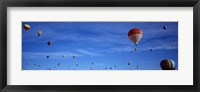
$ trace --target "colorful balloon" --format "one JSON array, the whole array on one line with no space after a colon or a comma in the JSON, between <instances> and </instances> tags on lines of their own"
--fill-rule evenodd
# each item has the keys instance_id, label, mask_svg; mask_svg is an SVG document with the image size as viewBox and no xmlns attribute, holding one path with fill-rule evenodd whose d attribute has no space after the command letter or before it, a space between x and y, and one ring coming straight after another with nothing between
<instances>
[{"instance_id":1,"label":"colorful balloon","mask_svg":"<svg viewBox=\"0 0 200 92\"><path fill-rule=\"evenodd\" d=\"M169 59L165 59L161 61L160 65L162 69L163 70L175 70L175 62L173 60Z\"/></svg>"},{"instance_id":2,"label":"colorful balloon","mask_svg":"<svg viewBox=\"0 0 200 92\"><path fill-rule=\"evenodd\" d=\"M27 31L31 28L29 24L24 24L24 29Z\"/></svg>"},{"instance_id":3,"label":"colorful balloon","mask_svg":"<svg viewBox=\"0 0 200 92\"><path fill-rule=\"evenodd\" d=\"M138 28L134 28L132 29L128 32L128 36L130 40L134 42L137 47L137 45L138 43L142 37L143 33L142 30L141 30Z\"/></svg>"},{"instance_id":4,"label":"colorful balloon","mask_svg":"<svg viewBox=\"0 0 200 92\"><path fill-rule=\"evenodd\" d=\"M39 37L42 35L42 31L38 31L37 33Z\"/></svg>"}]
</instances>

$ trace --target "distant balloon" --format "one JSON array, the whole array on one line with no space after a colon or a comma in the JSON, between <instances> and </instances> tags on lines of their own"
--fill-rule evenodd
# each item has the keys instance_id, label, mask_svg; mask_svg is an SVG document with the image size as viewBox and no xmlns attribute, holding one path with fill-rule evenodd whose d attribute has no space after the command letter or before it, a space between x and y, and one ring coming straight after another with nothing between
<instances>
[{"instance_id":1,"label":"distant balloon","mask_svg":"<svg viewBox=\"0 0 200 92\"><path fill-rule=\"evenodd\" d=\"M60 66L60 62L59 61L58 66Z\"/></svg>"},{"instance_id":2,"label":"distant balloon","mask_svg":"<svg viewBox=\"0 0 200 92\"><path fill-rule=\"evenodd\" d=\"M160 65L162 69L163 70L175 70L175 62L173 60L169 59L165 59L161 61Z\"/></svg>"},{"instance_id":3,"label":"distant balloon","mask_svg":"<svg viewBox=\"0 0 200 92\"><path fill-rule=\"evenodd\" d=\"M77 57L73 56L74 59Z\"/></svg>"},{"instance_id":4,"label":"distant balloon","mask_svg":"<svg viewBox=\"0 0 200 92\"><path fill-rule=\"evenodd\" d=\"M153 51L153 49L150 49L150 51Z\"/></svg>"},{"instance_id":5,"label":"distant balloon","mask_svg":"<svg viewBox=\"0 0 200 92\"><path fill-rule=\"evenodd\" d=\"M137 51L137 48L134 48L135 51Z\"/></svg>"},{"instance_id":6,"label":"distant balloon","mask_svg":"<svg viewBox=\"0 0 200 92\"><path fill-rule=\"evenodd\" d=\"M52 45L52 43L53 42L49 41L47 43L48 46Z\"/></svg>"},{"instance_id":7,"label":"distant balloon","mask_svg":"<svg viewBox=\"0 0 200 92\"><path fill-rule=\"evenodd\" d=\"M78 67L78 64L75 65Z\"/></svg>"},{"instance_id":8,"label":"distant balloon","mask_svg":"<svg viewBox=\"0 0 200 92\"><path fill-rule=\"evenodd\" d=\"M138 43L142 37L143 33L142 30L141 30L138 28L134 28L132 29L128 32L128 36L130 40L134 42L137 47L137 45Z\"/></svg>"},{"instance_id":9,"label":"distant balloon","mask_svg":"<svg viewBox=\"0 0 200 92\"><path fill-rule=\"evenodd\" d=\"M24 29L27 31L31 28L29 24L24 24Z\"/></svg>"},{"instance_id":10,"label":"distant balloon","mask_svg":"<svg viewBox=\"0 0 200 92\"><path fill-rule=\"evenodd\" d=\"M128 61L128 65L132 64L131 63L131 61Z\"/></svg>"},{"instance_id":11,"label":"distant balloon","mask_svg":"<svg viewBox=\"0 0 200 92\"><path fill-rule=\"evenodd\" d=\"M65 56L66 55L62 55L63 59Z\"/></svg>"},{"instance_id":12,"label":"distant balloon","mask_svg":"<svg viewBox=\"0 0 200 92\"><path fill-rule=\"evenodd\" d=\"M74 63L77 64L76 56L73 55Z\"/></svg>"},{"instance_id":13,"label":"distant balloon","mask_svg":"<svg viewBox=\"0 0 200 92\"><path fill-rule=\"evenodd\" d=\"M38 31L37 33L39 37L42 35L42 31Z\"/></svg>"},{"instance_id":14,"label":"distant balloon","mask_svg":"<svg viewBox=\"0 0 200 92\"><path fill-rule=\"evenodd\" d=\"M167 26L163 26L163 29L166 30L167 28Z\"/></svg>"},{"instance_id":15,"label":"distant balloon","mask_svg":"<svg viewBox=\"0 0 200 92\"><path fill-rule=\"evenodd\" d=\"M116 67L116 66L117 65L113 66Z\"/></svg>"},{"instance_id":16,"label":"distant balloon","mask_svg":"<svg viewBox=\"0 0 200 92\"><path fill-rule=\"evenodd\" d=\"M49 58L49 56L46 57Z\"/></svg>"}]
</instances>

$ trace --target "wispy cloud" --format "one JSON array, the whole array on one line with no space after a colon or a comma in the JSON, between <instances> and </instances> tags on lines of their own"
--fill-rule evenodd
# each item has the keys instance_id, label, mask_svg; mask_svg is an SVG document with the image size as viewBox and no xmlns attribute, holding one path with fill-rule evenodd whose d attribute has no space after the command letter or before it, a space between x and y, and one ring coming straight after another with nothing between
<instances>
[{"instance_id":1,"label":"wispy cloud","mask_svg":"<svg viewBox=\"0 0 200 92\"><path fill-rule=\"evenodd\" d=\"M158 50L174 50L178 49L178 45L177 44L179 43L175 42L170 42L172 43L159 43L151 45L145 46L144 45L140 47L141 46L136 47L137 49L138 47L139 51L149 51L151 49L155 50L153 51ZM132 51L133 51L135 47L133 45L132 47L130 46L124 46L122 47L117 47L111 48L111 51L117 52Z\"/></svg>"},{"instance_id":2,"label":"wispy cloud","mask_svg":"<svg viewBox=\"0 0 200 92\"><path fill-rule=\"evenodd\" d=\"M31 59L29 58L33 59L36 58L37 59L39 57L53 56L55 58L59 58L63 56L64 54L66 58L67 57L79 56L83 56L81 54L69 52L68 53L66 52L50 52L52 53L48 52L23 52L22 54L24 58L26 58Z\"/></svg>"},{"instance_id":3,"label":"wispy cloud","mask_svg":"<svg viewBox=\"0 0 200 92\"><path fill-rule=\"evenodd\" d=\"M129 47L131 43L131 45L135 44L131 42L128 37L127 34L131 27L129 27L131 23L113 23L113 25L108 25L105 23L100 24L90 23L89 24L85 23L81 24L66 23L62 23L58 26L55 26L50 29L51 28L45 27L44 26L44 30L43 35L40 40L52 40L53 42L60 41L69 41L72 43L78 43L80 47L81 46L87 44L89 49L90 48L101 47L106 47L101 51L105 51L105 48L109 50L118 51L130 51L134 49ZM143 37L142 38L139 44L142 49L147 50L152 49L150 48L157 50L166 49L168 50L177 48L177 39L179 38L172 38L177 36L177 32L173 33L174 31L167 30L167 31L162 30L162 26L158 27L155 27L155 24L151 23L147 23L148 25L149 26L144 26L142 30L144 31ZM86 50L78 49L80 50L76 50L79 54L86 55L90 55L97 56L102 54L96 53L100 51L96 51ZM28 38L23 38L23 41L32 41L41 42L37 40L39 39L35 39L26 36ZM87 33L91 33L88 36ZM139 28L140 26L138 22L138 24ZM137 25L133 25L136 26L138 26ZM166 42L166 43L163 42L167 41ZM114 25L115 27L112 26Z\"/></svg>"},{"instance_id":4,"label":"wispy cloud","mask_svg":"<svg viewBox=\"0 0 200 92\"><path fill-rule=\"evenodd\" d=\"M95 56L102 56L102 55L91 51L80 49L76 50L76 51L84 55Z\"/></svg>"},{"instance_id":5,"label":"wispy cloud","mask_svg":"<svg viewBox=\"0 0 200 92\"><path fill-rule=\"evenodd\" d=\"M59 58L63 56L64 55L66 57L70 57L77 56L75 57L88 56L101 56L103 55L94 52L82 49L79 49L75 51L61 52L23 52L22 54L24 58L36 58L40 57L53 56L55 58Z\"/></svg>"}]
</instances>

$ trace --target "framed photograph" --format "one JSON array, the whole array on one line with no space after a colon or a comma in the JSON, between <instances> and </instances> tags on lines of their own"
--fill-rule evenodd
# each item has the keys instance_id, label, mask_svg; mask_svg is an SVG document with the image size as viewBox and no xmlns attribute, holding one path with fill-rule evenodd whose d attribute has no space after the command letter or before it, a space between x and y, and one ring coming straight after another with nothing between
<instances>
[{"instance_id":1,"label":"framed photograph","mask_svg":"<svg viewBox=\"0 0 200 92\"><path fill-rule=\"evenodd\" d=\"M171 1L159 0L115 0L117 1L107 0L96 1L88 0L49 0L45 1L37 0L33 1L23 0L7 0L1 2L0 15L1 40L0 71L0 88L2 92L9 92L26 91L30 92L35 90L43 92L48 90L55 91L72 91L76 92L81 91L122 91L149 92L147 91L166 92L170 91L177 92L184 92L199 91L199 60L198 56L199 40L199 16L200 4L199 0L175 0Z\"/></svg>"}]
</instances>

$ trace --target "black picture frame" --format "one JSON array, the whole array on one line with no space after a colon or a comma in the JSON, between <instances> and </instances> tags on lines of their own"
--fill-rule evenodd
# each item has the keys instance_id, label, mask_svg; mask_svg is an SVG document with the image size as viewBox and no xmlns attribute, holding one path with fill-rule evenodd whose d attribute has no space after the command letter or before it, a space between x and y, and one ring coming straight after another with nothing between
<instances>
[{"instance_id":1,"label":"black picture frame","mask_svg":"<svg viewBox=\"0 0 200 92\"><path fill-rule=\"evenodd\" d=\"M200 0L95 0L43 0L1 0L0 3L0 57L0 88L1 92L33 92L37 91L38 92L43 91L50 92L54 91L59 92L65 91L74 92L89 92L87 91L94 92L92 91L101 92L113 91L118 92L200 92L200 80L199 55L199 41L200 29ZM194 85L183 85L185 86L177 85L141 85L143 86L135 85L134 86L122 85L117 86L111 85L90 85L86 86L80 85L75 86L69 85L65 86L55 85L50 86L44 85L41 86L37 85L7 85L7 7L70 7L68 6L73 7L126 7L193 7L193 27L194 31L193 32L193 66L193 72L194 76L193 81ZM187 76L187 74L184 75Z\"/></svg>"}]
</instances>

